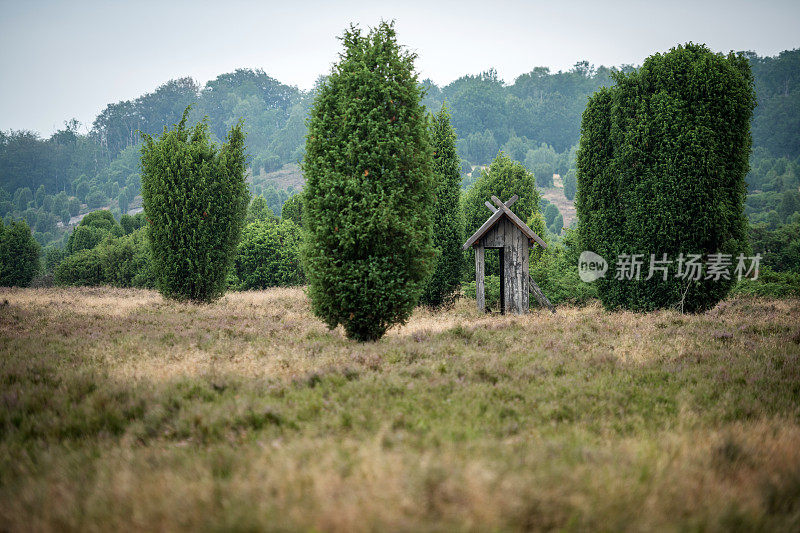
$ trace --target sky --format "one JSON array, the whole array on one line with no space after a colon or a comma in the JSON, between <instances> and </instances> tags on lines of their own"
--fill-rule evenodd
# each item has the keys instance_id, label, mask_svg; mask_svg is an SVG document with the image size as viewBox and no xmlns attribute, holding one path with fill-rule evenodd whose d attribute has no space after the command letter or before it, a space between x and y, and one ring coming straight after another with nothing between
<instances>
[{"instance_id":1,"label":"sky","mask_svg":"<svg viewBox=\"0 0 800 533\"><path fill-rule=\"evenodd\" d=\"M597 66L639 65L647 56L685 42L705 43L714 51L752 50L763 56L800 47L800 2L794 0L746 2L741 0L645 1L632 0L470 1L402 0L361 2L205 0L186 1L120 0L90 1L0 0L0 130L34 130L47 137L71 118L79 119L85 132L107 104L135 98L174 78L190 76L201 84L235 68L260 68L283 83L309 90L318 76L327 73L341 50L337 38L351 22L367 28L383 20L395 20L398 41L418 54L416 65L420 76L443 86L463 75L481 72L493 67L507 83L538 66L565 71L583 59Z\"/></svg>"}]
</instances>

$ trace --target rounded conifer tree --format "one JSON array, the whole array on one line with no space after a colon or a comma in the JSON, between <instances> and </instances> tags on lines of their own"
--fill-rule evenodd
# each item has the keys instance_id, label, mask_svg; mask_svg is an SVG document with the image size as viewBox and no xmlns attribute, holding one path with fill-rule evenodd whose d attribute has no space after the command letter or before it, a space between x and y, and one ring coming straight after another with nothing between
<instances>
[{"instance_id":1,"label":"rounded conifer tree","mask_svg":"<svg viewBox=\"0 0 800 533\"><path fill-rule=\"evenodd\" d=\"M213 301L225 292L227 275L232 264L244 221L250 197L245 181L244 135L240 124L231 129L223 146L218 148L210 141L207 122L203 121L190 128L186 127L188 108L180 121L171 131L165 128L161 137L155 139L145 134L142 152L142 195L158 288L166 297L203 302Z\"/></svg>"},{"instance_id":2,"label":"rounded conifer tree","mask_svg":"<svg viewBox=\"0 0 800 533\"><path fill-rule=\"evenodd\" d=\"M605 307L644 310L671 307L690 312L707 310L725 296L735 279L732 273L737 264L737 255L748 251L747 221L743 210L746 191L745 179L751 143L749 123L756 100L748 60L740 54L716 55L703 45L689 44L649 57L640 69L629 74L616 74L614 87L601 89L590 99L582 119L580 146L577 157L577 210L582 248L599 254L609 262L608 274L597 281L599 295ZM691 257L702 266L710 261L731 262L728 277L694 269L687 275L687 260ZM638 277L633 265L638 259L642 264ZM651 277L650 265L659 267ZM622 262L622 270L614 268L618 260Z\"/></svg>"},{"instance_id":3,"label":"rounded conifer tree","mask_svg":"<svg viewBox=\"0 0 800 533\"><path fill-rule=\"evenodd\" d=\"M434 153L433 164L436 183L433 217L434 245L437 251L434 271L426 286L421 302L432 307L437 307L452 303L456 291L460 285L464 223L459 201L460 195L460 160L456 151L456 134L450 122L450 116L445 104L433 118L431 125L431 135Z\"/></svg>"},{"instance_id":4,"label":"rounded conifer tree","mask_svg":"<svg viewBox=\"0 0 800 533\"><path fill-rule=\"evenodd\" d=\"M348 337L361 341L376 340L391 326L406 321L417 303L432 269L434 257L431 226L431 205L433 197L432 156L429 144L425 110L421 103L421 91L413 65L415 56L398 45L392 24L383 22L366 35L353 25L341 36L344 50L329 76L320 87L310 114L303 168L306 181L303 194L304 241L302 249L312 309L331 328L342 325Z\"/></svg>"}]
</instances>

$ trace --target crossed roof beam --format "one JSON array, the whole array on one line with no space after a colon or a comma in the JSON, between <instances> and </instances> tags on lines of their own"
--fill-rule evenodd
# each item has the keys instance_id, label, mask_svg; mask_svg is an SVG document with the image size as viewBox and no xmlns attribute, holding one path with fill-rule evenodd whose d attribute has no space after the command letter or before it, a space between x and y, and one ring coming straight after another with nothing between
<instances>
[{"instance_id":1,"label":"crossed roof beam","mask_svg":"<svg viewBox=\"0 0 800 533\"><path fill-rule=\"evenodd\" d=\"M505 206L509 208L520 198L515 194L504 203ZM483 202L487 208L494 214L498 209L488 201ZM494 195L492 198L495 199Z\"/></svg>"},{"instance_id":2,"label":"crossed roof beam","mask_svg":"<svg viewBox=\"0 0 800 533\"><path fill-rule=\"evenodd\" d=\"M474 244L504 215L508 217L530 240L534 241L544 248L548 245L520 219L511 211L509 207L518 200L518 195L513 195L505 204L497 197L492 194L491 198L495 205L494 206L487 201L485 204L493 213L481 227L464 243L463 247L464 251Z\"/></svg>"}]
</instances>

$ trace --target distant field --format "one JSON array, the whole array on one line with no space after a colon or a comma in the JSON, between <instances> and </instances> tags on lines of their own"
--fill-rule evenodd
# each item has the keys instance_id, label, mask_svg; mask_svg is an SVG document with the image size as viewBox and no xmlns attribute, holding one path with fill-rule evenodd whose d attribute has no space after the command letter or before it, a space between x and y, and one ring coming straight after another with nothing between
<instances>
[{"instance_id":1,"label":"distant field","mask_svg":"<svg viewBox=\"0 0 800 533\"><path fill-rule=\"evenodd\" d=\"M577 217L576 214L576 209L573 201L568 200L564 194L560 176L557 180L554 176L554 187L546 188L539 188L539 192L541 196L557 206L564 219L564 228L569 227Z\"/></svg>"},{"instance_id":2,"label":"distant field","mask_svg":"<svg viewBox=\"0 0 800 533\"><path fill-rule=\"evenodd\" d=\"M799 530L800 518L800 300L729 300L705 315L607 313L597 306L559 309L556 316L538 311L526 316L479 316L468 300L441 314L419 310L410 322L374 344L355 344L313 318L300 288L229 294L213 306L167 303L155 292L103 288L0 290L0 529L5 530L461 530Z\"/></svg>"},{"instance_id":3,"label":"distant field","mask_svg":"<svg viewBox=\"0 0 800 533\"><path fill-rule=\"evenodd\" d=\"M270 184L279 189L286 189L291 186L298 190L303 188L305 181L299 166L293 162L285 165L280 169L274 172L266 173L261 169L258 179L259 182Z\"/></svg>"}]
</instances>

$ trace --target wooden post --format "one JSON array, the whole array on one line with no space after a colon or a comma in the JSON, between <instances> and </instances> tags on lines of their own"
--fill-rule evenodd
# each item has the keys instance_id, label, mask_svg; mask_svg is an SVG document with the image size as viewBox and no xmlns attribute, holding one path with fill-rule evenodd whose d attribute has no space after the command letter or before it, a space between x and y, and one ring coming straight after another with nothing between
<instances>
[{"instance_id":1,"label":"wooden post","mask_svg":"<svg viewBox=\"0 0 800 533\"><path fill-rule=\"evenodd\" d=\"M501 285L503 308L504 313L517 313L517 286L515 273L517 261L516 252L516 244L518 231L507 218L502 221L505 227L505 234L504 245L502 250L503 258L501 262L501 274L504 281Z\"/></svg>"},{"instance_id":2,"label":"wooden post","mask_svg":"<svg viewBox=\"0 0 800 533\"><path fill-rule=\"evenodd\" d=\"M505 252L507 248L504 246L499 249L499 261L500 283L500 310L501 314L505 314L506 310L506 296L505 294L507 286L506 280L505 265Z\"/></svg>"},{"instance_id":3,"label":"wooden post","mask_svg":"<svg viewBox=\"0 0 800 533\"><path fill-rule=\"evenodd\" d=\"M529 276L529 281L531 290L538 302L541 306L546 307L554 314L557 312L550 302L543 293L539 287L535 282L532 277Z\"/></svg>"},{"instance_id":4,"label":"wooden post","mask_svg":"<svg viewBox=\"0 0 800 533\"><path fill-rule=\"evenodd\" d=\"M476 281L476 301L478 310L483 313L486 309L485 300L484 277L484 248L482 240L475 245L475 259Z\"/></svg>"},{"instance_id":5,"label":"wooden post","mask_svg":"<svg viewBox=\"0 0 800 533\"><path fill-rule=\"evenodd\" d=\"M520 240L522 259L521 280L522 302L522 313L528 313L530 308L529 293L530 289L529 280L529 255L530 249L528 237L522 235Z\"/></svg>"},{"instance_id":6,"label":"wooden post","mask_svg":"<svg viewBox=\"0 0 800 533\"><path fill-rule=\"evenodd\" d=\"M506 242L504 249L505 261L503 274L506 281L505 291L505 296L506 312L511 313L516 313L516 280L515 276L516 254L516 232L512 231L509 226L506 232ZM511 226L510 222L506 219L507 225Z\"/></svg>"},{"instance_id":7,"label":"wooden post","mask_svg":"<svg viewBox=\"0 0 800 533\"><path fill-rule=\"evenodd\" d=\"M528 272L529 268L528 257L528 238L509 220L505 220L505 242L503 250L502 275L504 280L503 291L504 309L506 313L520 314L527 313L529 309L528 292Z\"/></svg>"}]
</instances>

